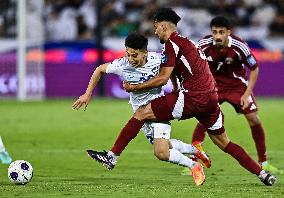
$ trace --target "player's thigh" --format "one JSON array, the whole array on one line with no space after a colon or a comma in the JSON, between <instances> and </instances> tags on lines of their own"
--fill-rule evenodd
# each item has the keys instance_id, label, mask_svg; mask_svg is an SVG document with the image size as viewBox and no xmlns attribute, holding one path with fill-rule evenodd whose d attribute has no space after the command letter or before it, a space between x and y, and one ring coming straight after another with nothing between
<instances>
[{"instance_id":1,"label":"player's thigh","mask_svg":"<svg viewBox=\"0 0 284 198\"><path fill-rule=\"evenodd\" d=\"M231 104L234 108L237 113L248 114L255 112L258 110L257 107L256 100L253 94L250 95L249 98L250 105L245 109L243 111L241 104L241 98L243 95L245 91L245 88L241 87L239 89L225 90L219 90L218 94L219 96L219 100L221 101L225 101Z\"/></svg>"},{"instance_id":2,"label":"player's thigh","mask_svg":"<svg viewBox=\"0 0 284 198\"><path fill-rule=\"evenodd\" d=\"M151 107L155 117L158 121L168 121L174 119L175 112L177 112L182 111L182 107L178 107L180 95L183 95L182 91L178 93L169 93L164 95L166 96L162 96L153 100L151 103Z\"/></svg>"},{"instance_id":3,"label":"player's thigh","mask_svg":"<svg viewBox=\"0 0 284 198\"><path fill-rule=\"evenodd\" d=\"M143 106L141 106L139 107L134 114L134 117L139 120L149 120L153 121L157 119L156 118L151 107L151 103L148 104Z\"/></svg>"},{"instance_id":4,"label":"player's thigh","mask_svg":"<svg viewBox=\"0 0 284 198\"><path fill-rule=\"evenodd\" d=\"M207 106L205 110L197 115L196 118L205 128L207 128L208 133L219 135L223 133L224 131L224 116L222 112L218 103L218 96L213 94L209 95L208 94L209 101L206 106Z\"/></svg>"}]
</instances>

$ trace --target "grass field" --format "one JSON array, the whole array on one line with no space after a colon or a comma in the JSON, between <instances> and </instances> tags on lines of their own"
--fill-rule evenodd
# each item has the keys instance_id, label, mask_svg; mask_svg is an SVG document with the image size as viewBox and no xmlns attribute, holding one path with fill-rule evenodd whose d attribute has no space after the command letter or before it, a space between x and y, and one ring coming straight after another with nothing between
<instances>
[{"instance_id":1,"label":"grass field","mask_svg":"<svg viewBox=\"0 0 284 198\"><path fill-rule=\"evenodd\" d=\"M34 102L20 103L13 101L0 101L0 134L8 150L14 159L25 159L33 165L34 171L34 177L30 183L24 186L13 185L7 180L7 165L0 165L0 197L133 197L237 197L284 197L284 175L278 175L277 185L270 187L264 186L256 177L240 167L238 163L220 150L207 138L205 143L205 147L213 162L211 169L206 169L207 180L203 186L195 187L191 176L180 176L182 167L156 160L152 153L152 147L141 133L129 145L120 158L116 168L110 172L106 170L86 155L85 150L89 148L101 150L110 148L120 130L131 115L131 109L126 101L99 99L92 101L87 111L75 111L71 109L72 100L53 100L42 102ZM268 159L276 166L284 169L284 133L283 129L284 113L284 99L259 99L260 115L267 132ZM243 116L237 116L231 107L225 104L222 108L225 114L225 125L230 138L242 146L256 159L256 152L249 128ZM180 122L174 121L172 137L189 142L196 121L193 119Z\"/></svg>"}]
</instances>

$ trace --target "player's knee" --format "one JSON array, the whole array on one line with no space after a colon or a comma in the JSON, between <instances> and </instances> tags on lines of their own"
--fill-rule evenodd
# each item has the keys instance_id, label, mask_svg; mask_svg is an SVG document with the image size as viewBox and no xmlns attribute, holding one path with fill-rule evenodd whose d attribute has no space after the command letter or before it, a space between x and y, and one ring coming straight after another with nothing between
<instances>
[{"instance_id":1,"label":"player's knee","mask_svg":"<svg viewBox=\"0 0 284 198\"><path fill-rule=\"evenodd\" d=\"M254 126L260 124L261 122L258 116L256 115L250 115L252 116L247 116L247 120L248 120L250 126Z\"/></svg>"},{"instance_id":2,"label":"player's knee","mask_svg":"<svg viewBox=\"0 0 284 198\"><path fill-rule=\"evenodd\" d=\"M155 149L154 151L154 155L160 160L164 161L168 161L169 159L169 151L164 149Z\"/></svg>"}]
</instances>

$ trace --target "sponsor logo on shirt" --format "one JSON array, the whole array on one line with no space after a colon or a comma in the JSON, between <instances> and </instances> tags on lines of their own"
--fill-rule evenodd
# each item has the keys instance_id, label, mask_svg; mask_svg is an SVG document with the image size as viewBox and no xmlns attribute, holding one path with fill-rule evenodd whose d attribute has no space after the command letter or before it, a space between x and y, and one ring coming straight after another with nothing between
<instances>
[{"instance_id":1,"label":"sponsor logo on shirt","mask_svg":"<svg viewBox=\"0 0 284 198\"><path fill-rule=\"evenodd\" d=\"M248 62L250 66L254 66L256 63L256 62L255 58L251 55L249 57L248 55L247 62Z\"/></svg>"}]
</instances>

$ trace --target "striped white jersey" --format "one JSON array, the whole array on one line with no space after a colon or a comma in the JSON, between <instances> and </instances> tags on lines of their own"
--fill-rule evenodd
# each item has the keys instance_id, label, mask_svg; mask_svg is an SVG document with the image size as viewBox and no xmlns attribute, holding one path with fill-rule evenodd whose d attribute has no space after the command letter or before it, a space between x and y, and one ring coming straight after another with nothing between
<instances>
[{"instance_id":1,"label":"striped white jersey","mask_svg":"<svg viewBox=\"0 0 284 198\"><path fill-rule=\"evenodd\" d=\"M107 66L106 72L116 74L122 77L123 80L131 83L132 84L137 84L142 83L150 79L159 73L160 66L161 60L161 55L160 53L152 52L148 52L147 62L144 66L136 68L131 65L126 57L124 57L116 59ZM130 93L130 103L134 106L140 106L144 105L148 103L152 100L164 94L162 90L162 87L159 87L144 91L144 90L139 91Z\"/></svg>"}]
</instances>

